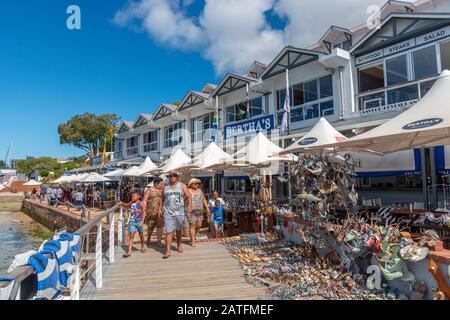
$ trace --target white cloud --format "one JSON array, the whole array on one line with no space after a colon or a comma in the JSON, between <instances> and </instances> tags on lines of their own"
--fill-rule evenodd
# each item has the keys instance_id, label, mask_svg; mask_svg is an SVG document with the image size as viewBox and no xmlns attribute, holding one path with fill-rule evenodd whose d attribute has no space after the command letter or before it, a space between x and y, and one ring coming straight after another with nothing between
<instances>
[{"instance_id":1,"label":"white cloud","mask_svg":"<svg viewBox=\"0 0 450 320\"><path fill-rule=\"evenodd\" d=\"M366 9L372 5L382 6L387 0L227 0L205 0L205 4L199 16L188 16L187 9L197 0L134 0L117 12L114 19L115 23L120 26L136 26L145 31L157 42L175 49L197 51L213 63L217 73L234 72L243 73L255 59L269 63L286 44L303 47L314 44L332 24L344 27L352 27L366 21L369 16ZM267 12L277 15L287 22L283 30L274 29L266 17Z\"/></svg>"},{"instance_id":2,"label":"white cloud","mask_svg":"<svg viewBox=\"0 0 450 320\"><path fill-rule=\"evenodd\" d=\"M194 18L186 16L182 9L192 4L192 0L185 0L181 2L174 0L143 0L136 2L130 2L122 9L115 13L114 22L120 26L131 24L138 22L138 26L148 32L152 38L161 43L177 49L186 50L191 50L203 45L204 39L202 36L202 29L196 22Z\"/></svg>"}]
</instances>

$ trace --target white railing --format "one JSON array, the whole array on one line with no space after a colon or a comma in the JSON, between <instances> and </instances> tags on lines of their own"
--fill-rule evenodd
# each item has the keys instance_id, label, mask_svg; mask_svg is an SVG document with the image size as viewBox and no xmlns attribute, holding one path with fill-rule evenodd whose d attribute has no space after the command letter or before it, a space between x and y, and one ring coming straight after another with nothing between
<instances>
[{"instance_id":1,"label":"white railing","mask_svg":"<svg viewBox=\"0 0 450 320\"><path fill-rule=\"evenodd\" d=\"M110 265L115 262L115 252L117 247L123 244L124 236L124 217L123 208L119 205L116 206L101 213L85 224L76 232L80 234L80 248L75 263L73 272L70 281L69 288L64 290L61 295L63 300L80 300L80 292L83 287L93 276L94 278L95 288L101 288L103 284L103 270L104 258L106 257ZM10 299L17 300L24 300L31 299L35 294L36 290L35 286L29 287L36 275L31 266L27 265L19 267L10 274L6 274L4 278L13 279L16 283ZM8 286L12 282L10 281L0 281L0 291ZM95 239L89 236L96 234ZM108 232L107 238L103 233ZM28 289L25 293L24 288Z\"/></svg>"}]
</instances>

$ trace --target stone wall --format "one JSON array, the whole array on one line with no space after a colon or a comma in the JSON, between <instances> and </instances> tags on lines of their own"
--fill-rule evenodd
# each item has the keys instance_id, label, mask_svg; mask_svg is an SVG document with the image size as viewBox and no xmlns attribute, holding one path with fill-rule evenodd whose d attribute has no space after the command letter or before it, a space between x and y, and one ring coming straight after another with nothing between
<instances>
[{"instance_id":1,"label":"stone wall","mask_svg":"<svg viewBox=\"0 0 450 320\"><path fill-rule=\"evenodd\" d=\"M20 210L32 218L32 219L46 227L52 231L58 230L66 227L68 232L73 232L77 231L80 227L80 216L76 214L70 213L66 211L66 207L57 208L49 206L45 204L29 200L24 200L22 204L22 209Z\"/></svg>"}]
</instances>

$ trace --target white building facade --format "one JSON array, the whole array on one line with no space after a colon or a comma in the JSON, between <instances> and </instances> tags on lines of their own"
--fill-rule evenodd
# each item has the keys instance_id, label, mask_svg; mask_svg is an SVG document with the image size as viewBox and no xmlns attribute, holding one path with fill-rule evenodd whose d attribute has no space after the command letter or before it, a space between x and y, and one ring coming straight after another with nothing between
<instances>
[{"instance_id":1,"label":"white building facade","mask_svg":"<svg viewBox=\"0 0 450 320\"><path fill-rule=\"evenodd\" d=\"M154 114L142 114L133 122L123 122L116 134L115 161L139 162L142 157L149 156L156 161L164 161L175 148L182 148L185 153L194 157L213 140L227 152L233 153L260 130L265 133L277 144L286 147L309 131L321 117L325 117L335 128L347 136L358 134L379 125L404 111L423 97L432 85L442 70L450 69L450 0L420 0L413 3L398 1L389 1L372 20L350 29L332 26L317 43L307 48L285 47L269 65L255 62L245 75L229 74L217 85L206 84L200 91L189 91L179 105L161 104ZM414 186L422 183L420 176L402 174L405 168L393 168L391 174L383 174L394 178L383 178L387 183ZM224 172L223 192L247 192L250 187L244 176L233 176ZM289 132L280 133L284 102L286 95L286 71L289 75L291 107ZM446 147L433 149L442 159L436 160L436 169L443 171L450 168L446 161ZM361 179L361 186L373 187L379 177L372 177L368 174ZM219 132L212 131L215 114L218 110ZM276 188L279 194L284 194L282 182ZM417 166L406 171L415 172L421 170Z\"/></svg>"}]
</instances>

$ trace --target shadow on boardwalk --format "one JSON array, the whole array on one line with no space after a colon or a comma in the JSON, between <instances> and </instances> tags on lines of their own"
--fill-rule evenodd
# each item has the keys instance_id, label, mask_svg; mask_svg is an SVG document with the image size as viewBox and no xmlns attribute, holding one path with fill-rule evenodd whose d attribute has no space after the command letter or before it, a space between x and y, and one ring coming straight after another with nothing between
<instances>
[{"instance_id":1,"label":"shadow on boardwalk","mask_svg":"<svg viewBox=\"0 0 450 320\"><path fill-rule=\"evenodd\" d=\"M110 300L214 300L222 299L245 300L256 300L262 294L262 290L247 283L237 261L231 257L223 244L213 242L209 243L199 243L196 248L184 245L184 253L179 253L174 250L170 259L162 260L162 250L154 245L144 253L135 250L129 259L122 258L123 248L119 248L116 253L116 262L111 265L104 263L103 288L95 289L91 282L87 283L81 293L81 299ZM135 247L139 250L140 246L136 243Z\"/></svg>"}]
</instances>

